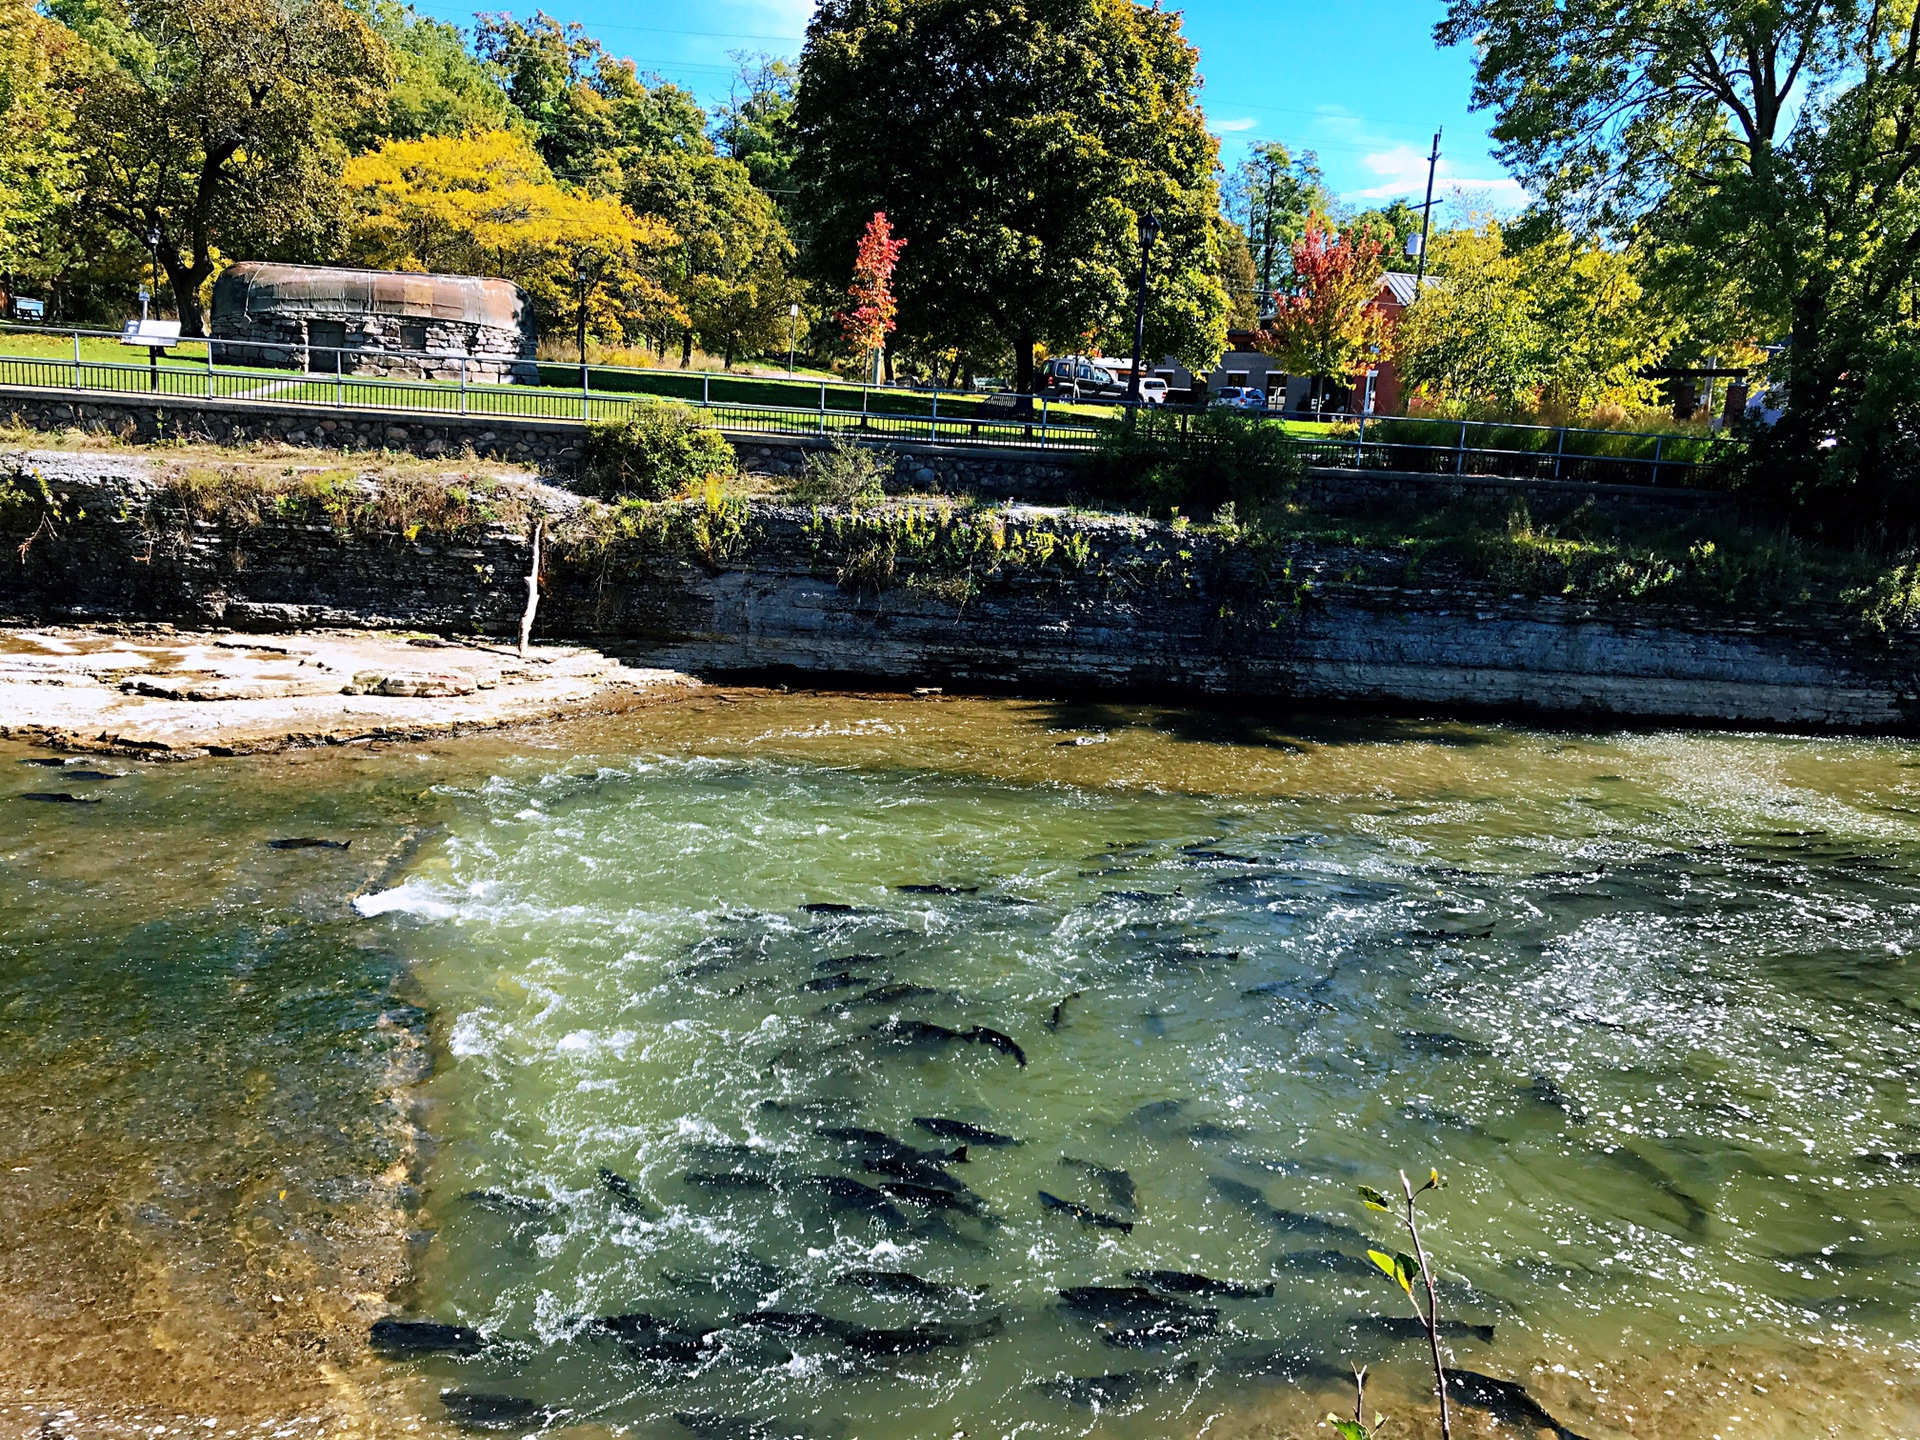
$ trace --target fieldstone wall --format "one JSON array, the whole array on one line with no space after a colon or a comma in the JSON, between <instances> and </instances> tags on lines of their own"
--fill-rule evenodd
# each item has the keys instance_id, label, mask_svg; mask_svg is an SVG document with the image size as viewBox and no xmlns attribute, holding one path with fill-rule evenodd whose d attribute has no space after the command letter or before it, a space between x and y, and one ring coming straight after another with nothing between
<instances>
[{"instance_id":1,"label":"fieldstone wall","mask_svg":"<svg viewBox=\"0 0 1920 1440\"><path fill-rule=\"evenodd\" d=\"M1145 520L1010 507L995 517L1009 543L962 584L866 543L876 532L846 529L805 510L758 504L606 546L570 546L563 528L548 554L537 635L585 640L631 660L709 675L1077 695L1141 694L1242 703L1533 715L1585 723L1627 720L1908 733L1920 732L1920 646L1912 635L1872 639L1838 606L1748 619L1628 601L1609 604L1504 593L1425 564L1415 575L1396 554L1308 543L1261 555ZM18 536L0 548L0 612L31 620L144 620L256 630L322 625L408 628L444 634L513 633L522 601L528 537L497 530L455 541L343 534L323 525L264 524L237 530L179 520L153 525L136 463L120 457L34 456L49 484L88 512L17 553ZM556 516L578 503L562 492L545 492Z\"/></svg>"}]
</instances>

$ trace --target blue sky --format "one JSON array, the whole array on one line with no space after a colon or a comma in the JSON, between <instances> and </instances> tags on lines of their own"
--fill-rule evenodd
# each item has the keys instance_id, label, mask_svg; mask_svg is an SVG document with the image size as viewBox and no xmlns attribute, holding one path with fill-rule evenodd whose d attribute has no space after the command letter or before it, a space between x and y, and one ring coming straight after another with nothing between
<instances>
[{"instance_id":1,"label":"blue sky","mask_svg":"<svg viewBox=\"0 0 1920 1440\"><path fill-rule=\"evenodd\" d=\"M1317 152L1332 190L1360 206L1402 197L1418 201L1424 190L1428 150L1435 127L1444 127L1438 196L1461 192L1475 207L1513 208L1524 201L1518 186L1491 157L1484 117L1469 112L1471 53L1434 47L1431 28L1445 10L1440 0L1192 0L1166 6L1184 13L1188 35L1201 51L1202 102L1230 165L1254 142L1273 140ZM731 51L756 50L796 57L813 0L546 0L545 8L563 19L578 20L610 50L692 90L708 105L726 94ZM416 9L441 18L469 24L469 6L440 0L416 0Z\"/></svg>"}]
</instances>

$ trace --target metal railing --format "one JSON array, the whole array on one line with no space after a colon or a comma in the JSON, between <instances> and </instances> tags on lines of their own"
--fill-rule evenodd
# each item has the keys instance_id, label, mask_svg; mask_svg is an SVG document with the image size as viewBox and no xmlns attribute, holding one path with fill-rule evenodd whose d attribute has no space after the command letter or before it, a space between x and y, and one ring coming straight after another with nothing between
<instances>
[{"instance_id":1,"label":"metal railing","mask_svg":"<svg viewBox=\"0 0 1920 1440\"><path fill-rule=\"evenodd\" d=\"M750 434L834 436L1075 451L1092 449L1105 427L1082 411L1049 399L674 370L538 361L519 356L312 346L283 341L184 339L167 358L112 360L87 356L118 333L0 324L0 386L306 407L325 410L584 423L621 418L648 400L671 399L700 408L721 428ZM1666 486L1698 484L1721 465L1733 442L1702 437L1405 417L1336 417L1328 429L1293 436L1312 466ZM22 336L32 336L59 354L8 354L25 347ZM503 373L538 377L537 383L512 383L493 378ZM1285 423L1283 416L1254 413L1268 423Z\"/></svg>"}]
</instances>

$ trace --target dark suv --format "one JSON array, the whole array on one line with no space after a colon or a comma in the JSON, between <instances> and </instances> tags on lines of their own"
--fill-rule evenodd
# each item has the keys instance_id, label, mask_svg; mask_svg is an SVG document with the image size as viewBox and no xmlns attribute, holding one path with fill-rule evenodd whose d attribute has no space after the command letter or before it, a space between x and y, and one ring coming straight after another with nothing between
<instances>
[{"instance_id":1,"label":"dark suv","mask_svg":"<svg viewBox=\"0 0 1920 1440\"><path fill-rule=\"evenodd\" d=\"M1040 379L1043 393L1061 398L1096 399L1123 399L1127 394L1127 386L1111 371L1082 357L1070 356L1048 360L1042 370Z\"/></svg>"}]
</instances>

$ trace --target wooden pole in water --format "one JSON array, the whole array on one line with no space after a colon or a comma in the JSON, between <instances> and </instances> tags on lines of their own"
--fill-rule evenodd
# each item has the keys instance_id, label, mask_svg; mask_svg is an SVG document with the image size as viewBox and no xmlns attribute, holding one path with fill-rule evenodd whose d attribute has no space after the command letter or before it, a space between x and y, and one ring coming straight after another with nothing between
<instances>
[{"instance_id":1,"label":"wooden pole in water","mask_svg":"<svg viewBox=\"0 0 1920 1440\"><path fill-rule=\"evenodd\" d=\"M544 518L537 519L532 541L531 567L526 578L527 600L520 625L518 654L523 661L527 658L531 631L534 623L538 602L538 590L541 565Z\"/></svg>"}]
</instances>

